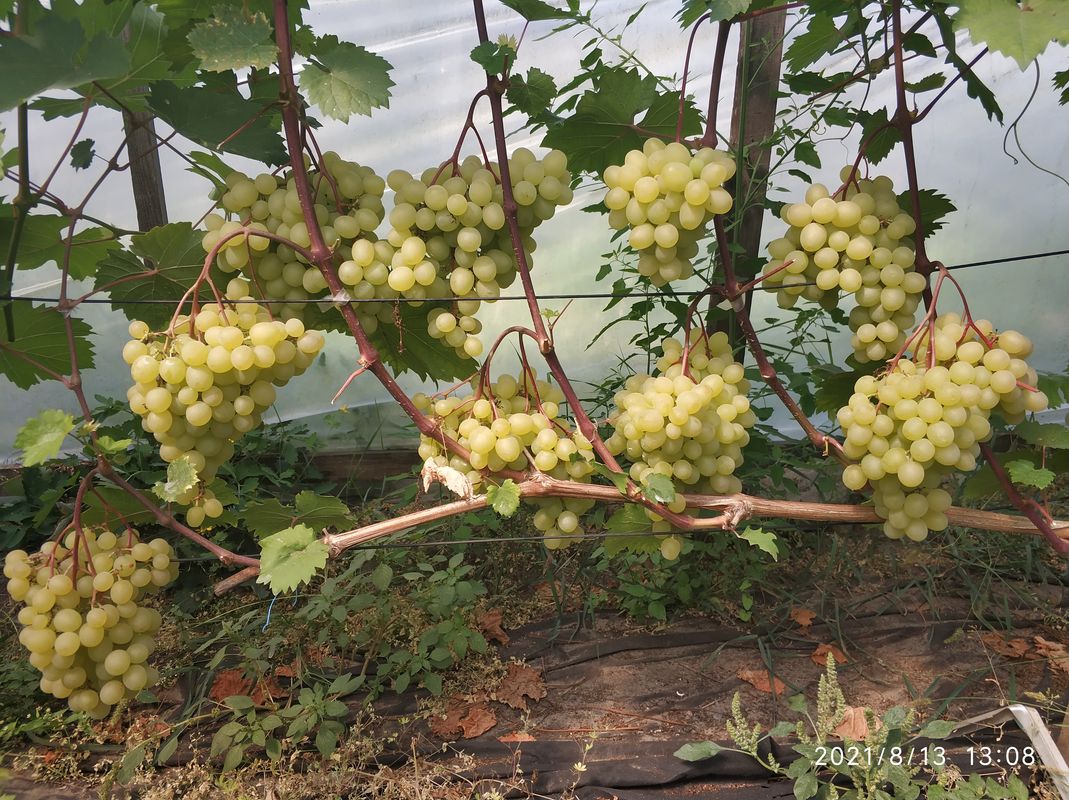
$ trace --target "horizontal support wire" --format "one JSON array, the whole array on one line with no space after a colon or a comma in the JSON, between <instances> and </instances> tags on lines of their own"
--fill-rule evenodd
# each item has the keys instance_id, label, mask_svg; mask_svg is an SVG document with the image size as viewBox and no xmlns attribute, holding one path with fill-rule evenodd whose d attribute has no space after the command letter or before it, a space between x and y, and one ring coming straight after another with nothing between
<instances>
[{"instance_id":1,"label":"horizontal support wire","mask_svg":"<svg viewBox=\"0 0 1069 800\"><path fill-rule=\"evenodd\" d=\"M323 305L355 305L369 303L408 303L468 301L474 300L491 303L501 301L527 301L526 295L509 295L489 298L470 296L439 297L416 300L402 297L390 298L353 298L340 302L330 297L310 298L299 302ZM691 299L705 293L703 289L687 292L652 292L648 291L563 294L546 294L537 296L539 300L612 299L675 297L681 299ZM1019 255L947 266L947 270L954 270L1024 261L1069 254L1069 249ZM90 297L81 300L77 303L98 304L149 305L157 304L175 305L175 300L150 298L115 300L103 297ZM22 295L0 296L0 303L12 301L35 302L57 304L60 298ZM762 291L781 291L781 286L759 284L749 288L745 292ZM790 289L818 285L814 282L791 284ZM269 300L265 302L284 302Z\"/></svg>"}]
</instances>

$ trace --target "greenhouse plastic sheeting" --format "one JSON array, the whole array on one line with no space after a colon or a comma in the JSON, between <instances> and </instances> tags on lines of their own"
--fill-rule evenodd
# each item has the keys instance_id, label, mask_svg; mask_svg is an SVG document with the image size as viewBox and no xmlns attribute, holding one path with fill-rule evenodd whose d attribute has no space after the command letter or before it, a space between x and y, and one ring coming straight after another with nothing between
<instances>
[{"instance_id":1,"label":"greenhouse plastic sheeting","mask_svg":"<svg viewBox=\"0 0 1069 800\"><path fill-rule=\"evenodd\" d=\"M389 108L345 126L327 119L317 135L322 145L385 174L397 167L417 172L450 154L472 97L484 76L468 54L477 41L469 3L402 0L381 4L344 0L312 0L310 18L314 26L367 46L392 61L396 83ZM955 86L917 131L920 183L946 193L960 209L930 241L929 255L950 265L1069 247L1069 183L1003 153L1003 129L987 120L980 106ZM1069 357L1069 341L1064 334L1069 282L1065 256L968 269L957 273L978 317L996 317L1000 326L1018 328L1038 343L1032 362L1040 370L1063 370ZM351 412L331 426L323 423L332 395L356 365L357 351L347 338L331 335L326 353L308 373L281 392L276 408L278 419L307 419L336 446L411 444L414 434L372 375L361 376L338 402ZM576 192L574 202L538 230L534 280L540 294L610 291L611 281L593 281L611 244L608 225L582 211L597 195L590 185ZM648 354L637 352L627 343L636 326L620 324L591 345L591 335L627 305L604 311L605 299L574 300L556 329L557 346L569 374L581 384L601 380L629 357L635 367L644 368ZM1058 106L1047 77L1065 61L1065 49L1052 49L1039 60L1043 77L1038 94L1018 126L1020 141L1036 163L1056 174L1069 175L1069 108ZM646 65L662 75L680 72L686 40L673 19L678 0L653 0L623 40L638 49ZM97 367L84 373L89 395L123 396L129 380L119 354L127 321L103 304L78 309L94 329ZM48 406L76 410L71 394L52 382L22 393L0 376L0 462L13 460L13 437L26 417ZM553 23L532 23L521 47L520 68L535 65L561 79L574 73L586 34L572 32L545 39ZM173 152L161 152L170 220L198 219L208 206L206 181L188 172ZM999 55L988 55L977 67L1012 121L1025 105L1036 78ZM129 186L119 174L87 209L122 225L137 227ZM835 185L839 167L854 157L859 140L856 131L844 140L817 137L824 168L813 175ZM31 136L36 154L59 151L74 121L47 124L31 113ZM479 313L486 326L484 341L527 314L524 303L503 300ZM699 31L690 86L698 97L706 93L714 26ZM55 268L17 273L16 294L55 297L58 292ZM101 142L116 140L122 125L114 111L94 110L81 136ZM490 36L521 33L523 21L506 7L488 3ZM636 4L604 0L594 9L603 30L619 29ZM86 191L97 172L65 169L53 188L68 199ZM537 146L541 135L518 130L519 117L509 117L510 146ZM889 82L871 87L870 107L894 105ZM904 164L896 152L877 167L904 185ZM780 315L772 296L757 296L755 320ZM49 159L38 154L33 160L34 175L42 178ZM729 128L730 101L721 103L720 131ZM764 240L772 238L781 223L767 215ZM724 95L730 97L735 66L726 65ZM226 162L255 173L259 167L236 156ZM490 127L485 103L474 118L484 131ZM0 115L0 126L13 132L14 114ZM400 383L408 390L422 389L420 381L405 377ZM548 300L543 307L560 309L565 301ZM784 415L781 429L789 432L793 422ZM860 101L865 87L856 86L853 98ZM802 183L787 177L795 194ZM514 366L504 359L496 369ZM506 293L520 294L518 283ZM828 64L833 73L845 65Z\"/></svg>"}]
</instances>

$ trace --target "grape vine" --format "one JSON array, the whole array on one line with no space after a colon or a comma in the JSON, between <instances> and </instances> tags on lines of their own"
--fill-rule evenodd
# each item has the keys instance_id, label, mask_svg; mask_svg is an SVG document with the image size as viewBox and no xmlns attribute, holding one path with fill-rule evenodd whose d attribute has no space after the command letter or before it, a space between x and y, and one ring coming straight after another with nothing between
<instances>
[{"instance_id":1,"label":"grape vine","mask_svg":"<svg viewBox=\"0 0 1069 800\"><path fill-rule=\"evenodd\" d=\"M247 53L187 55L201 85L182 90L166 73L146 80L129 49L76 23L86 48L119 46L124 64L78 65L74 106L42 105L78 119L69 143L41 183L31 181L27 104L44 90L71 87L66 80L0 90L5 108L18 107L18 153L6 175L16 182L4 274L0 371L22 388L50 378L71 389L83 419L43 414L19 433L26 463L45 461L73 434L88 452L71 519L38 553L10 552L4 570L43 689L96 717L153 681L150 636L160 622L136 601L175 578L173 551L164 539L141 542L112 501L103 503L104 525L82 524L81 505L108 484L140 511L243 571L223 583L226 589L290 559L286 587L309 581L324 556L418 524L491 504L506 514L526 500L549 549L566 545L596 502L623 504L616 522L649 531L667 559L678 558L683 534L732 530L749 516L880 522L887 536L919 541L951 524L1042 534L1059 553L1069 552L1069 524L1054 520L1040 498L1022 496L988 444L997 426L1016 425L1049 404L1026 360L1033 348L1025 335L973 317L959 284L924 248L931 225L918 177L913 130L959 79L995 115L993 97L954 49L954 24L983 39L986 21L968 2L956 17L940 3L919 3L924 16L940 22L954 77L920 114L910 109L904 65L908 45L900 0L878 4L891 45L876 69L893 73L897 107L882 114L839 112L863 127L860 151L832 188L817 182L780 212L787 231L770 242L764 270L753 275L733 239L757 173L739 141L719 149L717 109L728 36L758 15L785 11L745 2L722 19L687 1L680 17L692 28L684 63L689 66L700 25L719 21L705 125L685 90L663 91L632 54L619 68L593 58L588 91L562 98L544 73L513 74L521 46L512 38L490 42L482 0L472 0L478 45L472 55L485 71L452 154L417 173L396 167L384 176L318 146L311 111L342 121L387 105L391 83L387 62L359 46L312 34L285 0L242 8L274 33ZM330 330L348 333L358 352L353 372L335 394L370 372L415 423L426 474L445 481L461 500L338 534L281 527L260 561L228 551L209 537L231 494L216 474L286 385L312 366ZM533 277L536 228L574 200L582 175L601 176L607 227L617 233L633 284L666 300L689 278L703 282L673 338L663 339L653 372L627 377L605 421L591 418L567 373L553 337L559 317L542 308ZM105 160L106 168L79 202L68 206L52 187L95 104L128 109L145 103L187 138L266 162L255 176L229 170L216 156L183 154L166 136L156 141L214 180L213 207L196 227L180 223L134 234L87 215L106 178L131 166L125 138ZM758 288L775 292L782 309L849 304L851 366L861 373L836 418L843 441L819 429L784 385L750 320L748 296ZM818 504L746 496L737 474L756 421L746 357L821 452L842 462L845 487L871 495L872 505ZM116 467L119 445L98 434L81 373L93 360L77 307L98 292L131 318L127 343L106 353L130 365L129 406L156 441L168 475L147 496ZM1023 518L952 507L946 479L986 461ZM54 309L14 302L14 272L51 261L61 265L60 295ZM518 283L531 317L484 343L479 311ZM505 101L546 130L543 155L505 143ZM183 16L154 11L180 42L208 43L199 26L238 24L202 11ZM586 24L582 12L516 0L506 3L534 21L556 18L565 28ZM404 368L456 384L433 396L408 396L395 377ZM29 39L21 1L0 48L0 66L9 66ZM905 192L869 170L900 143L906 166ZM515 341L522 365L517 375L493 372L493 359L505 341ZM217 73L246 68L249 94L219 87ZM487 148L473 116L484 100L491 113L492 147ZM964 310L960 316L937 309L946 286L957 288ZM729 308L740 343L717 320L720 307ZM94 290L76 298L71 283L92 276ZM135 304L150 298L169 304L160 316ZM460 157L467 134L477 139L479 154ZM259 62L265 52L276 52L277 75ZM843 87L815 80L818 99ZM292 65L297 56L310 59L298 82ZM129 83L152 82L149 102ZM61 45L46 21L39 40Z\"/></svg>"}]
</instances>

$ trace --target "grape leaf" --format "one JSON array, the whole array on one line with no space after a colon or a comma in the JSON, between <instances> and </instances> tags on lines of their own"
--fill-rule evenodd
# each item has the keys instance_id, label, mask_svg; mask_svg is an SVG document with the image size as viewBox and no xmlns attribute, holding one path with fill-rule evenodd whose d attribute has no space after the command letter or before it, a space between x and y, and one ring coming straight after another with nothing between
<instances>
[{"instance_id":1,"label":"grape leaf","mask_svg":"<svg viewBox=\"0 0 1069 800\"><path fill-rule=\"evenodd\" d=\"M1043 424L1033 421L1027 421L1018 424L1014 429L1015 433L1026 441L1044 447L1063 449L1069 448L1069 429L1064 425L1056 423L1047 423Z\"/></svg>"},{"instance_id":2,"label":"grape leaf","mask_svg":"<svg viewBox=\"0 0 1069 800\"><path fill-rule=\"evenodd\" d=\"M95 144L94 140L87 138L76 143L71 149L70 155L72 167L76 170L87 169L92 163L93 158L95 154Z\"/></svg>"},{"instance_id":3,"label":"grape leaf","mask_svg":"<svg viewBox=\"0 0 1069 800\"><path fill-rule=\"evenodd\" d=\"M1015 0L960 0L958 12L954 15L955 30L967 29L973 44L985 44L989 49L1014 59L1022 71L1053 42L1069 42L1069 6L1062 0L1030 0L1019 6Z\"/></svg>"},{"instance_id":4,"label":"grape leaf","mask_svg":"<svg viewBox=\"0 0 1069 800\"><path fill-rule=\"evenodd\" d=\"M16 264L19 269L32 270L49 263L63 264L67 257L67 241L66 236L71 221L66 217L57 215L31 214L25 220L19 242ZM112 234L103 228L92 228L76 233L70 246L69 266L71 278L82 279L93 275L99 261L120 247ZM11 206L0 205L0 251L7 253L14 230L14 218Z\"/></svg>"},{"instance_id":5,"label":"grape leaf","mask_svg":"<svg viewBox=\"0 0 1069 800\"><path fill-rule=\"evenodd\" d=\"M117 440L110 436L106 435L102 435L97 438L96 444L100 451L108 455L115 456L125 453L127 449L132 443L132 439L127 438Z\"/></svg>"},{"instance_id":6,"label":"grape leaf","mask_svg":"<svg viewBox=\"0 0 1069 800\"><path fill-rule=\"evenodd\" d=\"M515 11L529 21L537 21L569 18L570 14L566 11L555 8L541 0L500 0L503 4Z\"/></svg>"},{"instance_id":7,"label":"grape leaf","mask_svg":"<svg viewBox=\"0 0 1069 800\"><path fill-rule=\"evenodd\" d=\"M735 534L741 539L746 541L751 545L756 547L772 556L773 560L778 560L779 550L775 534L759 528L747 527L744 531Z\"/></svg>"},{"instance_id":8,"label":"grape leaf","mask_svg":"<svg viewBox=\"0 0 1069 800\"><path fill-rule=\"evenodd\" d=\"M191 286L203 268L205 253L201 245L202 233L194 230L189 222L163 225L132 238L131 252L121 251L112 253L99 264L94 287L99 290L106 285L121 281L107 290L110 296L112 308L121 311L130 319L141 319L154 328L163 327L170 319L175 309L166 303L142 304L135 302L146 299L169 300L177 303ZM205 285L200 288L201 299L210 299L210 289ZM140 274L140 280L131 278ZM140 259L147 259L148 265Z\"/></svg>"},{"instance_id":9,"label":"grape leaf","mask_svg":"<svg viewBox=\"0 0 1069 800\"><path fill-rule=\"evenodd\" d=\"M16 355L21 354L47 369L62 375L70 374L71 369L70 354L62 315L54 307L36 306L23 302L12 303L15 336L13 340L8 340L8 327L3 317L6 313L0 315L0 373L21 389L27 389L50 375ZM85 369L93 366L93 349L89 339L91 328L80 319L72 318L71 323L75 344L75 353L80 368Z\"/></svg>"},{"instance_id":10,"label":"grape leaf","mask_svg":"<svg viewBox=\"0 0 1069 800\"><path fill-rule=\"evenodd\" d=\"M203 69L218 72L253 67L266 68L273 64L278 52L272 37L272 26L264 12L248 13L235 5L219 4L214 7L211 18L203 21L194 26L187 37L194 55L198 58Z\"/></svg>"},{"instance_id":11,"label":"grape leaf","mask_svg":"<svg viewBox=\"0 0 1069 800\"><path fill-rule=\"evenodd\" d=\"M336 36L324 36L317 39L314 56L300 73L300 85L311 103L318 106L326 116L345 122L354 114L370 115L373 109L389 107L390 88L395 84L388 74L392 66L386 60L358 45L340 41Z\"/></svg>"},{"instance_id":12,"label":"grape leaf","mask_svg":"<svg viewBox=\"0 0 1069 800\"><path fill-rule=\"evenodd\" d=\"M532 119L540 117L546 113L559 91L551 75L532 66L527 72L526 76L517 75L510 78L510 85L506 93L507 100L517 109Z\"/></svg>"},{"instance_id":13,"label":"grape leaf","mask_svg":"<svg viewBox=\"0 0 1069 800\"><path fill-rule=\"evenodd\" d=\"M278 532L261 540L260 574L257 582L268 585L274 594L290 591L307 582L325 566L329 553L326 545L307 525L298 525Z\"/></svg>"},{"instance_id":14,"label":"grape leaf","mask_svg":"<svg viewBox=\"0 0 1069 800\"><path fill-rule=\"evenodd\" d=\"M511 517L519 507L520 499L520 493L518 485L511 479L506 479L502 484L498 485L491 484L487 486L486 493L489 505L499 515L505 517Z\"/></svg>"},{"instance_id":15,"label":"grape leaf","mask_svg":"<svg viewBox=\"0 0 1069 800\"><path fill-rule=\"evenodd\" d=\"M477 368L476 362L457 355L454 349L431 337L427 332L427 307L413 308L406 304L395 307L395 325L381 324L370 338L378 350L383 360L395 373L409 371L421 377L441 381L466 378ZM333 319L340 319L340 315L332 313Z\"/></svg>"},{"instance_id":16,"label":"grape leaf","mask_svg":"<svg viewBox=\"0 0 1069 800\"><path fill-rule=\"evenodd\" d=\"M336 497L319 495L307 490L296 495L294 506L284 505L275 498L249 504L242 516L242 521L246 527L258 537L265 537L300 523L310 527L316 532L328 527L348 527L353 521L349 508Z\"/></svg>"},{"instance_id":17,"label":"grape leaf","mask_svg":"<svg viewBox=\"0 0 1069 800\"><path fill-rule=\"evenodd\" d=\"M219 150L244 156L273 165L286 163L288 159L279 132L282 118L277 111L265 112L265 104L242 96L234 84L220 82L207 86L182 87L163 80L152 84L148 101L150 107L159 117L185 137L213 150ZM233 73L227 73L227 80L233 77Z\"/></svg>"},{"instance_id":18,"label":"grape leaf","mask_svg":"<svg viewBox=\"0 0 1069 800\"><path fill-rule=\"evenodd\" d=\"M807 30L795 38L784 54L784 60L791 72L797 72L811 65L821 57L832 52L844 41L844 37L836 27L833 13L812 15Z\"/></svg>"},{"instance_id":19,"label":"grape leaf","mask_svg":"<svg viewBox=\"0 0 1069 800\"><path fill-rule=\"evenodd\" d=\"M621 163L629 150L641 147L643 139L633 128L636 115L644 109L648 109L657 97L655 80L652 75L640 76L637 70L612 69L597 78L593 89L584 93L576 105L574 114L549 130L541 143L546 147L563 149L569 153L569 163L573 172L583 171L600 173L608 164Z\"/></svg>"},{"instance_id":20,"label":"grape leaf","mask_svg":"<svg viewBox=\"0 0 1069 800\"><path fill-rule=\"evenodd\" d=\"M153 488L153 492L161 499L168 502L175 502L196 485L199 479L196 469L188 457L182 457L168 464L166 481L158 481Z\"/></svg>"},{"instance_id":21,"label":"grape leaf","mask_svg":"<svg viewBox=\"0 0 1069 800\"><path fill-rule=\"evenodd\" d=\"M754 0L684 0L682 7L676 14L681 26L685 28L689 27L705 14L710 14L710 21L721 21L730 19L749 10Z\"/></svg>"},{"instance_id":22,"label":"grape leaf","mask_svg":"<svg viewBox=\"0 0 1069 800\"><path fill-rule=\"evenodd\" d=\"M859 111L858 117L862 124L861 134L862 140L865 144L865 157L874 165L885 159L901 139L897 129L889 124L889 117L886 109L881 109L876 112Z\"/></svg>"},{"instance_id":23,"label":"grape leaf","mask_svg":"<svg viewBox=\"0 0 1069 800\"><path fill-rule=\"evenodd\" d=\"M958 209L951 200L946 196L933 189L921 189L918 194L920 199L921 215L925 228L926 235L941 229L944 225L944 218ZM908 191L902 193L898 198L900 207L912 213L912 208Z\"/></svg>"},{"instance_id":24,"label":"grape leaf","mask_svg":"<svg viewBox=\"0 0 1069 800\"><path fill-rule=\"evenodd\" d=\"M1069 104L1069 69L1065 69L1058 72L1053 76L1052 81L1055 88L1060 90L1059 99L1059 104L1064 105Z\"/></svg>"},{"instance_id":25,"label":"grape leaf","mask_svg":"<svg viewBox=\"0 0 1069 800\"><path fill-rule=\"evenodd\" d=\"M15 447L23 451L23 466L28 467L43 463L57 455L66 437L75 427L73 416L63 411L55 409L46 409L38 415L27 420L17 433L14 441Z\"/></svg>"},{"instance_id":26,"label":"grape leaf","mask_svg":"<svg viewBox=\"0 0 1069 800\"><path fill-rule=\"evenodd\" d=\"M704 760L712 757L721 752L725 748L712 741L686 743L672 754L682 760L691 762Z\"/></svg>"},{"instance_id":27,"label":"grape leaf","mask_svg":"<svg viewBox=\"0 0 1069 800\"><path fill-rule=\"evenodd\" d=\"M605 523L606 530L615 533L635 533L649 530L651 523L642 506L629 503L612 514Z\"/></svg>"},{"instance_id":28,"label":"grape leaf","mask_svg":"<svg viewBox=\"0 0 1069 800\"><path fill-rule=\"evenodd\" d=\"M1004 466L1012 481L1016 484L1042 490L1050 486L1056 478L1055 473L1045 468L1038 467L1029 461L1024 459L1006 462Z\"/></svg>"},{"instance_id":29,"label":"grape leaf","mask_svg":"<svg viewBox=\"0 0 1069 800\"><path fill-rule=\"evenodd\" d=\"M0 84L0 111L9 109L48 89L69 89L94 81L123 75L129 69L130 59L120 39L101 34L89 38L79 20L62 18L58 13L47 13L34 22L32 35L10 35L0 39L0 72L5 78Z\"/></svg>"},{"instance_id":30,"label":"grape leaf","mask_svg":"<svg viewBox=\"0 0 1069 800\"><path fill-rule=\"evenodd\" d=\"M643 481L643 495L652 502L659 503L670 503L676 498L676 491L671 479L659 473L650 473Z\"/></svg>"},{"instance_id":31,"label":"grape leaf","mask_svg":"<svg viewBox=\"0 0 1069 800\"><path fill-rule=\"evenodd\" d=\"M910 91L916 93L921 93L940 88L946 84L946 76L941 73L934 73L912 82L905 82L905 87Z\"/></svg>"}]
</instances>

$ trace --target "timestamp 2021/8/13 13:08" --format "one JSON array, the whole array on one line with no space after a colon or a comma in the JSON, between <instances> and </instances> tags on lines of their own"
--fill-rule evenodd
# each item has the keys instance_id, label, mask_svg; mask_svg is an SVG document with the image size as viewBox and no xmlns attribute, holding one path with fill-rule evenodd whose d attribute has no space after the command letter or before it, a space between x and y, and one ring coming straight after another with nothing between
<instances>
[{"instance_id":1,"label":"timestamp 2021/8/13 13:08","mask_svg":"<svg viewBox=\"0 0 1069 800\"><path fill-rule=\"evenodd\" d=\"M864 767L883 764L912 767L942 767L949 763L945 746L931 744L923 746L870 747L861 745L849 745L845 747L817 746L814 762L817 766L839 767L844 766L859 766ZM969 766L1031 767L1038 763L1038 756L1033 746L1005 745L984 746L971 745L964 749Z\"/></svg>"}]
</instances>

